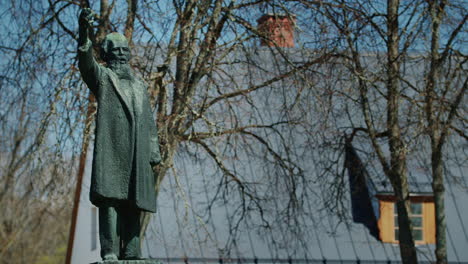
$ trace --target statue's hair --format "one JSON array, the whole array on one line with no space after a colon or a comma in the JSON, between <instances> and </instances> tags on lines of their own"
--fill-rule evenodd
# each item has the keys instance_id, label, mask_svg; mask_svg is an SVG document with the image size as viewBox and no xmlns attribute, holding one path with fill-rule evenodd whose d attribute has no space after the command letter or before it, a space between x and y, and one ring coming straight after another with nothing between
<instances>
[{"instance_id":1,"label":"statue's hair","mask_svg":"<svg viewBox=\"0 0 468 264\"><path fill-rule=\"evenodd\" d=\"M121 41L126 43L128 47L128 42L125 36L119 33L115 32L112 33L108 34L103 41L101 47L101 51L103 59L105 60L109 50L109 46L111 42L119 42Z\"/></svg>"}]
</instances>

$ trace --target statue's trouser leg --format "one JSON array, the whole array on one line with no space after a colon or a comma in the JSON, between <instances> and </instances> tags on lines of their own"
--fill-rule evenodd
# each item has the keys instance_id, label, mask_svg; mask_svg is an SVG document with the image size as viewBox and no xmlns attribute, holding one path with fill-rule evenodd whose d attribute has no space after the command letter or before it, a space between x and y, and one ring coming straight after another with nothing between
<instances>
[{"instance_id":1,"label":"statue's trouser leg","mask_svg":"<svg viewBox=\"0 0 468 264\"><path fill-rule=\"evenodd\" d=\"M121 231L122 247L120 258L123 259L137 259L141 257L140 248L140 241L139 237L140 233L140 210L133 206L124 206L120 208Z\"/></svg>"},{"instance_id":2,"label":"statue's trouser leg","mask_svg":"<svg viewBox=\"0 0 468 264\"><path fill-rule=\"evenodd\" d=\"M119 251L119 246L120 242L118 226L117 212L115 207L99 207L99 233L101 248L101 256L103 260L117 259Z\"/></svg>"}]
</instances>

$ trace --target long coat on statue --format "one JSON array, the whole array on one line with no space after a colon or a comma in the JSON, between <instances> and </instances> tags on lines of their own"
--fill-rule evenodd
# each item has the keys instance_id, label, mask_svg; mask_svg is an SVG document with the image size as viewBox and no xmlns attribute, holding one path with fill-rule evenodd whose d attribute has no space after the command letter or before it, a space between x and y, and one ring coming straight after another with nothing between
<instances>
[{"instance_id":1,"label":"long coat on statue","mask_svg":"<svg viewBox=\"0 0 468 264\"><path fill-rule=\"evenodd\" d=\"M136 78L130 81L130 87L123 87L116 74L109 69L97 63L93 57L91 41L79 48L78 54L79 60L79 66L83 79L96 98L98 106L96 124L94 152L92 168L90 199L93 204L99 207L114 205L119 202L133 204L139 209L156 213L156 202L155 181L151 166L160 162L160 157L156 126L151 109L145 84ZM125 92L124 88L132 88L131 93Z\"/></svg>"}]
</instances>

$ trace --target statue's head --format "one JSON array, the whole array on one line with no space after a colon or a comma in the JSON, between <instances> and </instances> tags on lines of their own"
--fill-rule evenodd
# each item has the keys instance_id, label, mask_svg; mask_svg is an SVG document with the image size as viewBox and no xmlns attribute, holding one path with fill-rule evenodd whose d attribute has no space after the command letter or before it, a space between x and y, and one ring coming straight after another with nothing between
<instances>
[{"instance_id":1,"label":"statue's head","mask_svg":"<svg viewBox=\"0 0 468 264\"><path fill-rule=\"evenodd\" d=\"M118 33L109 33L105 38L102 44L102 57L105 62L110 63L127 63L130 59L130 51L127 39L122 34Z\"/></svg>"}]
</instances>

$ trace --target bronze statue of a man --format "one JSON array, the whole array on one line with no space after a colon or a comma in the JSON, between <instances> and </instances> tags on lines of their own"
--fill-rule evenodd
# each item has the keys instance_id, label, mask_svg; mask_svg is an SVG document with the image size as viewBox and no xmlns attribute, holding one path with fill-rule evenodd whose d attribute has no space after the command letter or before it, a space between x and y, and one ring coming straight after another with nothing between
<instances>
[{"instance_id":1,"label":"bronze statue of a man","mask_svg":"<svg viewBox=\"0 0 468 264\"><path fill-rule=\"evenodd\" d=\"M78 49L79 67L83 80L95 96L98 106L96 122L95 140L90 195L91 202L99 208L99 230L101 249L101 256L104 261L122 259L140 259L139 239L140 225L140 215L142 211L156 212L156 202L155 181L151 167L160 162L160 156L156 124L154 120L147 92L147 86L133 74L129 65L130 51L126 38L122 34L114 33L107 35L102 45L102 57L108 66L104 67L94 60L92 44L89 38L93 14L90 9L82 9L79 19L79 45Z\"/></svg>"}]
</instances>

